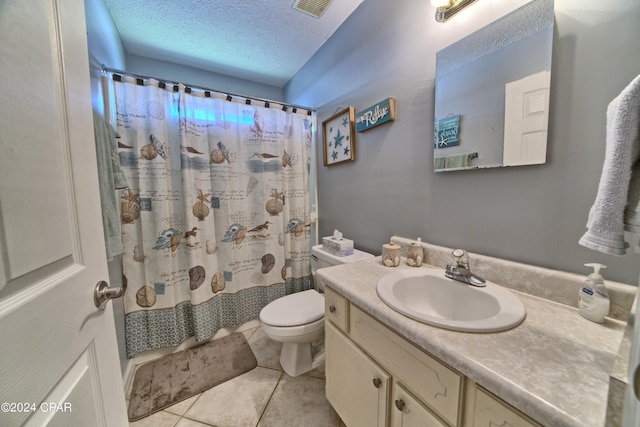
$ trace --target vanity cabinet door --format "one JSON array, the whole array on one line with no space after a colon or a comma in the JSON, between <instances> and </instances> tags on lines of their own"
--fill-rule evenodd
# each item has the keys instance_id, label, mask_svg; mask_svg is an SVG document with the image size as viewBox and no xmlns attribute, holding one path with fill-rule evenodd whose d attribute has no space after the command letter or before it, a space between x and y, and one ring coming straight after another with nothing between
<instances>
[{"instance_id":1,"label":"vanity cabinet door","mask_svg":"<svg viewBox=\"0 0 640 427\"><path fill-rule=\"evenodd\" d=\"M364 426L369 427L386 427L387 413L387 404L390 386L390 376L338 330L331 322L325 322L325 353L326 397L346 425L352 427Z\"/></svg>"},{"instance_id":2,"label":"vanity cabinet door","mask_svg":"<svg viewBox=\"0 0 640 427\"><path fill-rule=\"evenodd\" d=\"M520 414L505 403L492 396L480 388L476 387L475 398L474 420L473 427L511 426L518 427L538 427L540 425Z\"/></svg>"},{"instance_id":3,"label":"vanity cabinet door","mask_svg":"<svg viewBox=\"0 0 640 427\"><path fill-rule=\"evenodd\" d=\"M460 412L461 396L463 388L463 379L462 375L435 359L402 338L397 334L354 305L351 305L349 310L349 335L351 339L390 372L396 382L400 382L431 410L451 426L457 426L460 422Z\"/></svg>"},{"instance_id":4,"label":"vanity cabinet door","mask_svg":"<svg viewBox=\"0 0 640 427\"><path fill-rule=\"evenodd\" d=\"M394 383L391 406L391 427L447 427L447 424L442 421L428 410L424 405L398 383Z\"/></svg>"}]
</instances>

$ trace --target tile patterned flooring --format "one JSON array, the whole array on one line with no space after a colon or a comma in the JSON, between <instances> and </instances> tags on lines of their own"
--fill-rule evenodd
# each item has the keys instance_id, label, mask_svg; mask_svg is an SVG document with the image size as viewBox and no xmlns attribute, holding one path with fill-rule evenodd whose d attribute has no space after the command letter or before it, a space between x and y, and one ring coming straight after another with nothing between
<instances>
[{"instance_id":1,"label":"tile patterned flooring","mask_svg":"<svg viewBox=\"0 0 640 427\"><path fill-rule=\"evenodd\" d=\"M130 423L130 427L307 427L345 427L325 397L325 388L324 365L306 374L293 378L283 372L279 362L281 344L273 341L266 337L260 328L256 328L243 332L257 359L258 366L249 372L138 421Z\"/></svg>"}]
</instances>

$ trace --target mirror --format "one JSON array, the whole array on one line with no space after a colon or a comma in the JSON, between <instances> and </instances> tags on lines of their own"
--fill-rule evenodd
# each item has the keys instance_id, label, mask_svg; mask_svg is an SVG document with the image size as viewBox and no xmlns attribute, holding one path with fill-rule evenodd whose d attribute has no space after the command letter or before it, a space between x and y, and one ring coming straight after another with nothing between
<instances>
[{"instance_id":1,"label":"mirror","mask_svg":"<svg viewBox=\"0 0 640 427\"><path fill-rule=\"evenodd\" d=\"M553 0L534 0L438 52L436 56L435 112L434 127L434 172L537 164L544 164L546 159L547 133L554 17Z\"/></svg>"}]
</instances>

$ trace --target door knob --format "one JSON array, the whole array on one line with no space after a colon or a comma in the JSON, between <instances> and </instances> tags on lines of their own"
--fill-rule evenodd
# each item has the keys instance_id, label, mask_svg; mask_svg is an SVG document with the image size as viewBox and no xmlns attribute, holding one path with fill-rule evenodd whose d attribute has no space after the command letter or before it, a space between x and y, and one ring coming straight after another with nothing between
<instances>
[{"instance_id":1,"label":"door knob","mask_svg":"<svg viewBox=\"0 0 640 427\"><path fill-rule=\"evenodd\" d=\"M405 407L405 403L403 400L399 399L394 401L395 405L398 410L403 411Z\"/></svg>"},{"instance_id":2,"label":"door knob","mask_svg":"<svg viewBox=\"0 0 640 427\"><path fill-rule=\"evenodd\" d=\"M99 281L96 286L94 292L94 302L97 308L103 310L105 307L108 300L121 297L125 291L125 287L110 287L106 281Z\"/></svg>"},{"instance_id":3,"label":"door knob","mask_svg":"<svg viewBox=\"0 0 640 427\"><path fill-rule=\"evenodd\" d=\"M380 378L374 378L373 381L372 381L375 388L380 388L382 382Z\"/></svg>"}]
</instances>

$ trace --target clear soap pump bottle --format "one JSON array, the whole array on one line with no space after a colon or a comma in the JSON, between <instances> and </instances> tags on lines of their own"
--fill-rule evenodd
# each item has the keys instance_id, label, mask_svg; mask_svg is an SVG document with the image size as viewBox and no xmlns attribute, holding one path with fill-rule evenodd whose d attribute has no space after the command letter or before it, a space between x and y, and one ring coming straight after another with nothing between
<instances>
[{"instance_id":1,"label":"clear soap pump bottle","mask_svg":"<svg viewBox=\"0 0 640 427\"><path fill-rule=\"evenodd\" d=\"M579 300L578 305L580 310L580 314L587 319L597 323L603 323L606 316L609 312L610 304L609 296L603 278L599 273L601 268L607 268L604 265L596 263L587 263L585 266L594 268L594 272L587 277L579 292Z\"/></svg>"}]
</instances>

